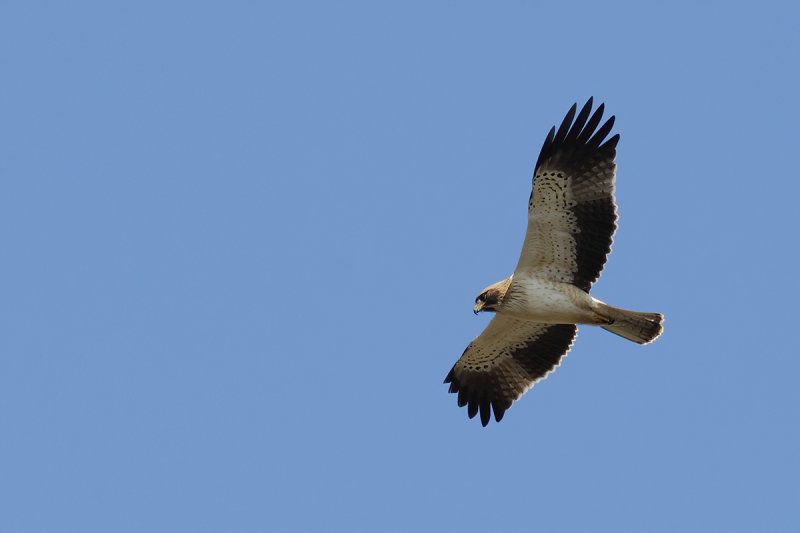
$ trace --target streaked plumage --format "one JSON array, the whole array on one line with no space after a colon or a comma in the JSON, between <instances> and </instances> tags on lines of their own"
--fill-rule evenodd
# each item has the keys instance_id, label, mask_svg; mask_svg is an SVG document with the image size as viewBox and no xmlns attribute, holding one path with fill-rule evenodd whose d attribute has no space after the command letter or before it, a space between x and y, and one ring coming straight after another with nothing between
<instances>
[{"instance_id":1,"label":"streaked plumage","mask_svg":"<svg viewBox=\"0 0 800 533\"><path fill-rule=\"evenodd\" d=\"M610 251L617 218L614 192L616 147L619 133L606 140L614 124L613 116L598 128L603 114L603 104L592 114L591 98L576 116L577 104L572 106L558 129L551 128L536 163L529 205L528 226L519 262L512 276L485 289L476 300L475 311L493 311L497 314L482 333L472 341L445 379L453 393L458 393L458 406L467 406L470 419L479 413L483 426L488 425L492 410L498 423L514 401L556 368L571 346L579 324L597 325L635 342L646 344L661 335L663 315L630 311L609 306L591 297L588 292L602 270Z\"/></svg>"}]
</instances>

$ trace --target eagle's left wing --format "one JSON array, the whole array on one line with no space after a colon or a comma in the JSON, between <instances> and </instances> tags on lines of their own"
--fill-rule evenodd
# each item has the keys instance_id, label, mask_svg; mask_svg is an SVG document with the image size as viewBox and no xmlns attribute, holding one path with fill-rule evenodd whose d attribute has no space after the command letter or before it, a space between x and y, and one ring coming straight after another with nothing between
<instances>
[{"instance_id":1,"label":"eagle's left wing","mask_svg":"<svg viewBox=\"0 0 800 533\"><path fill-rule=\"evenodd\" d=\"M515 273L531 274L552 281L570 283L587 292L599 276L610 250L617 219L614 193L616 145L619 139L618 134L606 139L614 124L613 116L599 128L604 106L600 105L590 118L592 103L591 97L575 119L576 105L572 106L558 129L552 128L544 143L535 168L529 205L527 231L522 251Z\"/></svg>"},{"instance_id":2,"label":"eagle's left wing","mask_svg":"<svg viewBox=\"0 0 800 533\"><path fill-rule=\"evenodd\" d=\"M577 328L575 324L544 324L521 320L498 313L482 333L472 341L446 377L444 383L450 383L449 393L458 393L458 406L468 405L468 417L473 418L479 411L482 425L487 426L493 409L496 421L500 421L508 408L538 381L544 378L558 366L572 344Z\"/></svg>"}]
</instances>

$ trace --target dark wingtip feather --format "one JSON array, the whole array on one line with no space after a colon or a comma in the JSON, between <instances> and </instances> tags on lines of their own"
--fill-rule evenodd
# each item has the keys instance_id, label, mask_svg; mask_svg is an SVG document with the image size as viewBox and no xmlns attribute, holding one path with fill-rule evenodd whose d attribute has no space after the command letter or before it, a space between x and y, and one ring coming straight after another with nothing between
<instances>
[{"instance_id":1,"label":"dark wingtip feather","mask_svg":"<svg viewBox=\"0 0 800 533\"><path fill-rule=\"evenodd\" d=\"M481 422L483 427L486 427L491 418L491 410L490 403L487 401L480 403L480 416Z\"/></svg>"},{"instance_id":2,"label":"dark wingtip feather","mask_svg":"<svg viewBox=\"0 0 800 533\"><path fill-rule=\"evenodd\" d=\"M620 138L620 134L615 134L602 145L601 144L600 149L615 149L617 145Z\"/></svg>"},{"instance_id":3,"label":"dark wingtip feather","mask_svg":"<svg viewBox=\"0 0 800 533\"><path fill-rule=\"evenodd\" d=\"M536 167L538 168L546 157L549 155L551 146L553 142L555 134L555 126L553 126L549 132L541 148L539 156L537 160Z\"/></svg>"},{"instance_id":4,"label":"dark wingtip feather","mask_svg":"<svg viewBox=\"0 0 800 533\"><path fill-rule=\"evenodd\" d=\"M547 148L549 148L549 146L553 144L555 136L555 132L556 132L555 126L553 126L550 131L549 131L547 136L543 145L543 150Z\"/></svg>"},{"instance_id":5,"label":"dark wingtip feather","mask_svg":"<svg viewBox=\"0 0 800 533\"><path fill-rule=\"evenodd\" d=\"M582 130L591 112L593 97L590 97L579 113L568 133L564 141L567 144L574 142Z\"/></svg>"},{"instance_id":6,"label":"dark wingtip feather","mask_svg":"<svg viewBox=\"0 0 800 533\"><path fill-rule=\"evenodd\" d=\"M512 402L510 401L497 400L492 402L492 409L493 409L496 422L500 422L502 419L506 410L510 407Z\"/></svg>"},{"instance_id":7,"label":"dark wingtip feather","mask_svg":"<svg viewBox=\"0 0 800 533\"><path fill-rule=\"evenodd\" d=\"M576 112L577 108L577 103L574 103L572 107L569 110L561 124L555 136L553 143L556 144L562 143L566 137L566 136Z\"/></svg>"},{"instance_id":8,"label":"dark wingtip feather","mask_svg":"<svg viewBox=\"0 0 800 533\"><path fill-rule=\"evenodd\" d=\"M558 158L563 157L568 159L577 157L579 153L585 155L599 148L614 125L615 116L611 117L598 129L604 114L605 104L601 102L592 114L593 97L590 97L576 116L577 104L572 105L557 130L554 126L548 133L537 160L535 173L547 161L554 157ZM609 140L604 146L612 149L616 146L614 141Z\"/></svg>"},{"instance_id":9,"label":"dark wingtip feather","mask_svg":"<svg viewBox=\"0 0 800 533\"><path fill-rule=\"evenodd\" d=\"M479 406L477 401L473 399L471 399L468 404L468 415L470 419L474 418L478 412Z\"/></svg>"},{"instance_id":10,"label":"dark wingtip feather","mask_svg":"<svg viewBox=\"0 0 800 533\"><path fill-rule=\"evenodd\" d=\"M597 148L602 142L611 130L613 127L615 120L615 116L611 116L597 131L591 139L586 143L587 147L593 148Z\"/></svg>"},{"instance_id":11,"label":"dark wingtip feather","mask_svg":"<svg viewBox=\"0 0 800 533\"><path fill-rule=\"evenodd\" d=\"M451 368L451 369L444 380L443 383L451 383L453 379L454 375L454 369Z\"/></svg>"},{"instance_id":12,"label":"dark wingtip feather","mask_svg":"<svg viewBox=\"0 0 800 533\"><path fill-rule=\"evenodd\" d=\"M464 393L463 389L462 389L458 391L457 402L458 407L462 407L467 404L467 399L465 394Z\"/></svg>"},{"instance_id":13,"label":"dark wingtip feather","mask_svg":"<svg viewBox=\"0 0 800 533\"><path fill-rule=\"evenodd\" d=\"M604 103L601 103L595 111L591 118L589 120L581 133L577 138L577 142L582 144L586 142L593 134L595 129L599 123L602 118L604 110Z\"/></svg>"}]
</instances>

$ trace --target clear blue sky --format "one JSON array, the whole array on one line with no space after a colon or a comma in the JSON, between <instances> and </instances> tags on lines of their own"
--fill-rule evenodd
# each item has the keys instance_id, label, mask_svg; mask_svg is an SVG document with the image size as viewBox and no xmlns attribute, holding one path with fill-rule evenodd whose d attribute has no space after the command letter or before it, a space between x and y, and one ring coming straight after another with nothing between
<instances>
[{"instance_id":1,"label":"clear blue sky","mask_svg":"<svg viewBox=\"0 0 800 533\"><path fill-rule=\"evenodd\" d=\"M800 350L797 339L798 197L800 8L794 3L671 2L659 8L637 3L481 2L47 2L7 0L0 4L0 174L0 301L0 532L292 532L527 531L771 532L800 530ZM511 274L521 248L532 169L545 134L573 104L593 96L617 116L619 232L594 295L618 306L666 314L666 334L644 348L590 326L580 328L576 344L560 368L487 428L468 418L441 380L489 316L472 316L472 300L484 286Z\"/></svg>"}]
</instances>

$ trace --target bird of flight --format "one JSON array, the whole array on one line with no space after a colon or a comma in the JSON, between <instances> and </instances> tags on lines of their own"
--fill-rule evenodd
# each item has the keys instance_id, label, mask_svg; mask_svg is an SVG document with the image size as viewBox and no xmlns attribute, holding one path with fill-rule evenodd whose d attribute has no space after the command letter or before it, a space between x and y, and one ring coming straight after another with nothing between
<instances>
[{"instance_id":1,"label":"bird of flight","mask_svg":"<svg viewBox=\"0 0 800 533\"><path fill-rule=\"evenodd\" d=\"M492 410L498 423L507 409L536 383L553 371L570 348L577 331L577 324L596 325L639 344L648 344L662 333L663 315L625 310L605 304L589 295L590 288L598 278L610 251L617 218L614 194L616 146L619 140L619 133L606 140L614 124L614 115L599 127L604 108L602 103L593 114L591 97L576 116L577 104L573 105L557 130L553 127L546 138L535 167L528 209L528 225L520 258L513 275L484 289L475 300L474 312L489 311L496 313L484 331L471 342L445 379L451 393L458 393L458 406L467 406L470 419L479 413L482 425L488 425Z\"/></svg>"}]
</instances>

